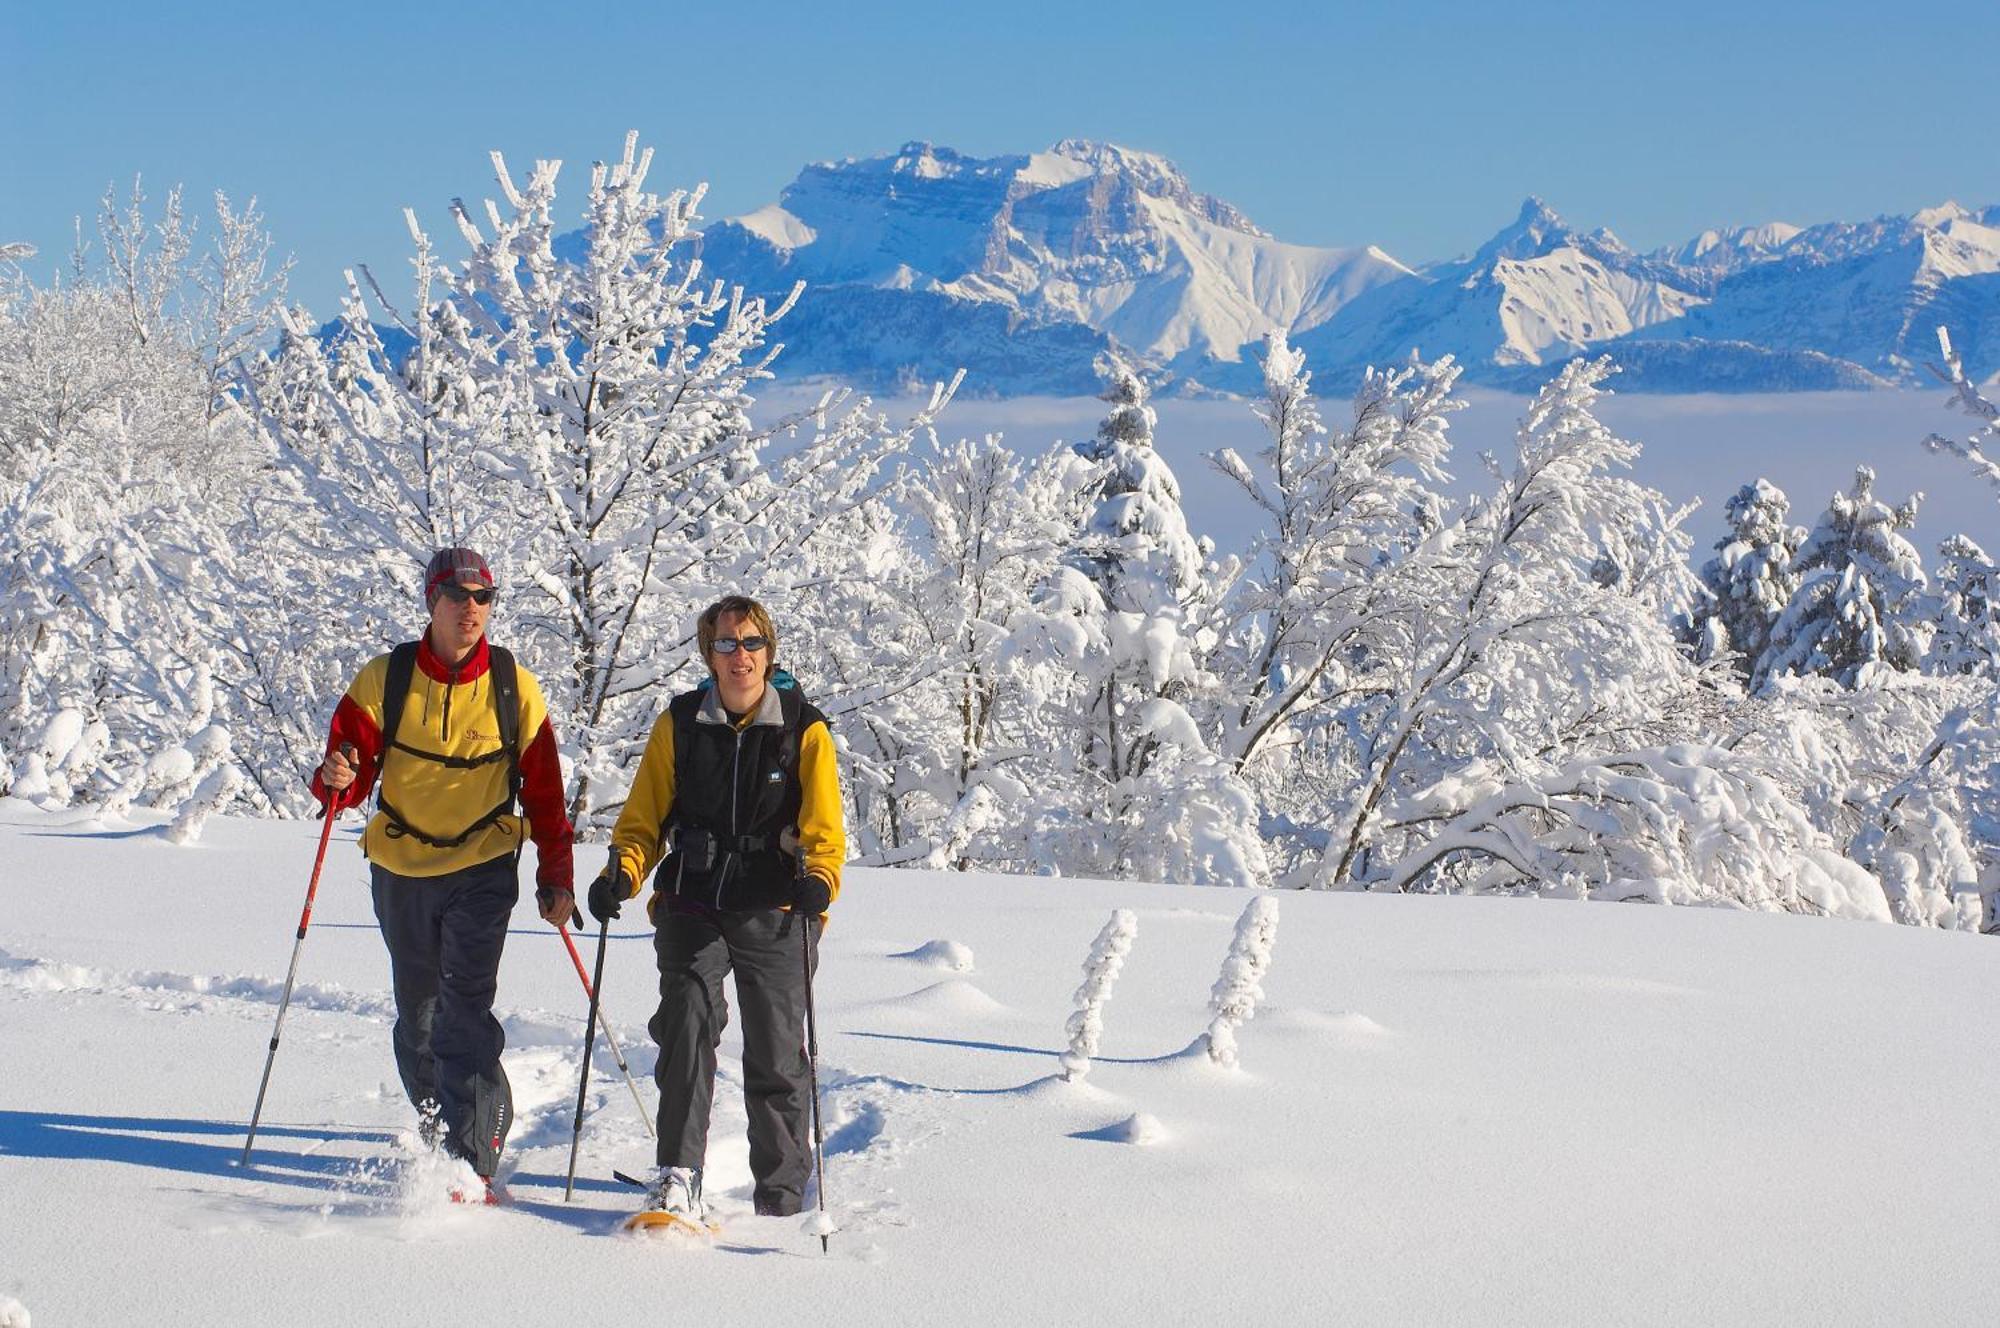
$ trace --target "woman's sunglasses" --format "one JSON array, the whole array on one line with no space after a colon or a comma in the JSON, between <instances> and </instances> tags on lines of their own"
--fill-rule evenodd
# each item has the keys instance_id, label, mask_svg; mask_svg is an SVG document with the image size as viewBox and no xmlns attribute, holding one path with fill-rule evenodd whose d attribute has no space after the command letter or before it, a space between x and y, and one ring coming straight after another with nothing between
<instances>
[{"instance_id":1,"label":"woman's sunglasses","mask_svg":"<svg viewBox=\"0 0 2000 1328\"><path fill-rule=\"evenodd\" d=\"M760 635L752 635L739 638L721 637L712 641L711 647L716 653L727 655L735 653L739 648L752 653L764 650L770 643L767 637Z\"/></svg>"}]
</instances>

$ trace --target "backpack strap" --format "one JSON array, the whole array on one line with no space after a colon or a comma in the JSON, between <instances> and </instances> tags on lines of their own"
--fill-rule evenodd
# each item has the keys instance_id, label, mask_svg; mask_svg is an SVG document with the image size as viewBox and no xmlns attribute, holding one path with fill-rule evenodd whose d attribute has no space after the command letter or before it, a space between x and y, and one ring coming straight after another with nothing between
<instances>
[{"instance_id":1,"label":"backpack strap","mask_svg":"<svg viewBox=\"0 0 2000 1328\"><path fill-rule=\"evenodd\" d=\"M521 753L520 708L517 663L510 650L489 644L489 670L498 731L504 757L509 763L508 782L510 806L518 796L521 785Z\"/></svg>"},{"instance_id":2,"label":"backpack strap","mask_svg":"<svg viewBox=\"0 0 2000 1328\"><path fill-rule=\"evenodd\" d=\"M382 742L383 746L381 764L385 766L389 751L395 744L408 693L414 679L419 643L413 641L398 644L390 651L383 702Z\"/></svg>"}]
</instances>

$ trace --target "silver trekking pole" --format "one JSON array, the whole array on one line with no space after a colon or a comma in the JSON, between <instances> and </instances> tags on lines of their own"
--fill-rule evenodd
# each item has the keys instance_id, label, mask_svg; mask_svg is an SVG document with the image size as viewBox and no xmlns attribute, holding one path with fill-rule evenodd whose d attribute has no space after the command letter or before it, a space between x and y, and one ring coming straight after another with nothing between
<instances>
[{"instance_id":1,"label":"silver trekking pole","mask_svg":"<svg viewBox=\"0 0 2000 1328\"><path fill-rule=\"evenodd\" d=\"M812 1099L812 1117L814 1140L814 1158L821 1227L820 1236L823 1254L828 1251L827 1212L823 1158L824 1145L816 1062L817 1056L816 1021L813 995L812 918L800 914L806 1004L807 1048Z\"/></svg>"}]
</instances>

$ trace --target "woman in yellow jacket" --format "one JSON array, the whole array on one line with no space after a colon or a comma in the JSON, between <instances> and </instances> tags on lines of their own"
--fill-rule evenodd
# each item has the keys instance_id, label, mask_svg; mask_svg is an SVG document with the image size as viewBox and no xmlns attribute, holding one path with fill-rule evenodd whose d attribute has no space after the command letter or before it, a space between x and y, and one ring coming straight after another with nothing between
<instances>
[{"instance_id":1,"label":"woman in yellow jacket","mask_svg":"<svg viewBox=\"0 0 2000 1328\"><path fill-rule=\"evenodd\" d=\"M662 999L649 1027L659 1048L658 1168L646 1206L701 1221L701 1181L716 1070L716 1050L729 1015L722 981L733 971L743 1024L743 1066L755 1208L760 1215L799 1213L811 1167L808 1069L803 1045L807 980L798 930L816 968L815 934L838 891L845 846L834 745L824 717L776 667L777 635L766 608L748 597L730 596L708 607L698 621L698 642L711 676L696 690L677 696L656 723L614 834L611 860L589 890L589 909L601 922L616 917L650 871L657 871L651 904Z\"/></svg>"}]
</instances>

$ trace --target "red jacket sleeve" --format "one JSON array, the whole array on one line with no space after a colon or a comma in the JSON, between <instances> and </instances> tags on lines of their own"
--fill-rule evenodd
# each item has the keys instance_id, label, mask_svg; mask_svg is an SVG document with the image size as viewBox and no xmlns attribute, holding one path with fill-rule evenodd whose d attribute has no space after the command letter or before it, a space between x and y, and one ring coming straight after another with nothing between
<instances>
[{"instance_id":1,"label":"red jacket sleeve","mask_svg":"<svg viewBox=\"0 0 2000 1328\"><path fill-rule=\"evenodd\" d=\"M347 695L343 695L334 713L324 753L330 755L344 744L352 744L357 750L361 763L356 779L336 796L335 811L362 805L372 789L381 762L382 746L380 729L372 718ZM328 801L329 793L316 766L309 782L314 797L324 804Z\"/></svg>"},{"instance_id":2,"label":"red jacket sleeve","mask_svg":"<svg viewBox=\"0 0 2000 1328\"><path fill-rule=\"evenodd\" d=\"M530 822L531 834L537 848L537 886L571 891L574 887L573 852L573 830L568 817L559 758L552 726L546 718L522 755L520 803Z\"/></svg>"}]
</instances>

